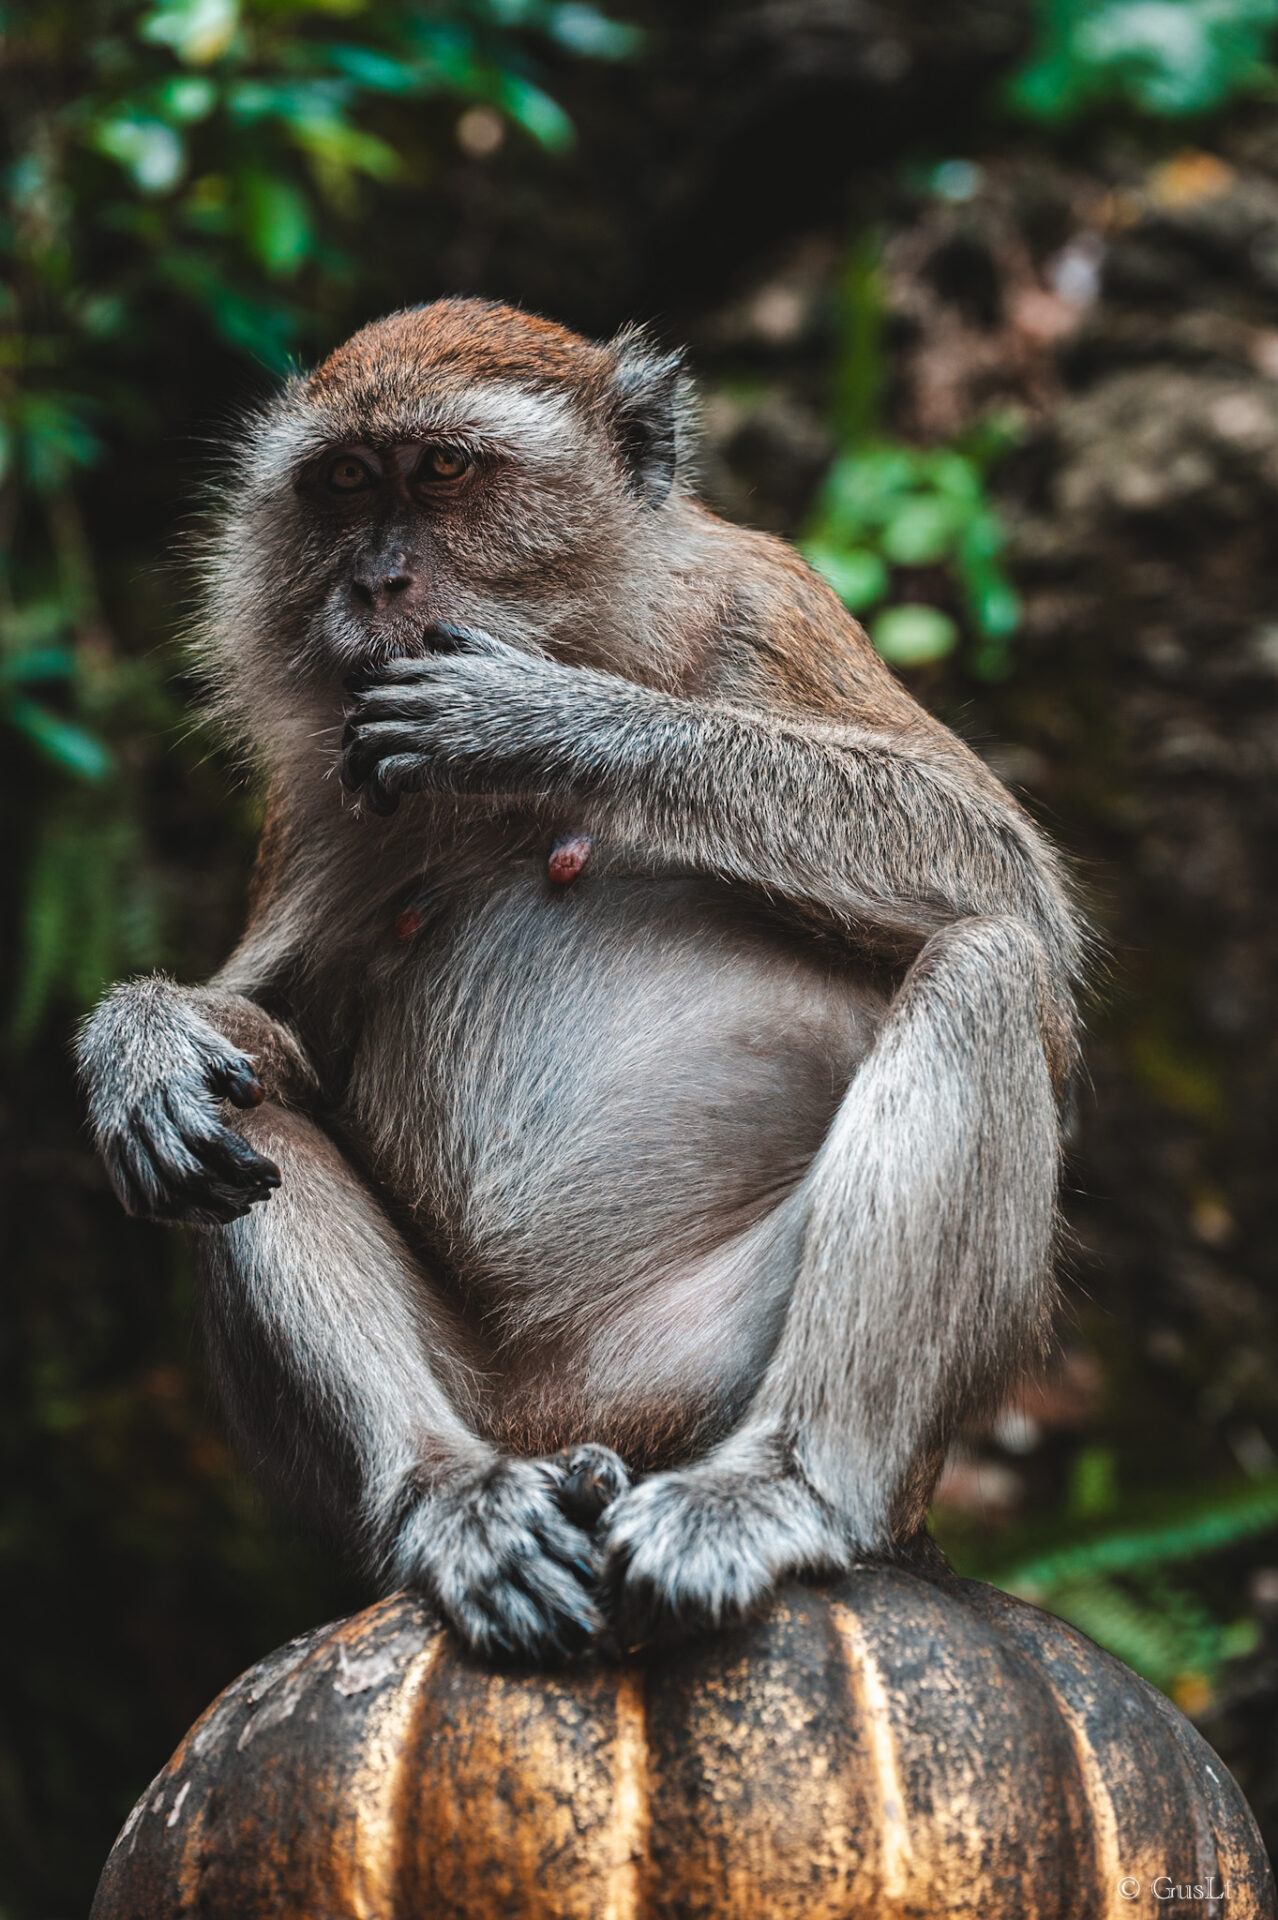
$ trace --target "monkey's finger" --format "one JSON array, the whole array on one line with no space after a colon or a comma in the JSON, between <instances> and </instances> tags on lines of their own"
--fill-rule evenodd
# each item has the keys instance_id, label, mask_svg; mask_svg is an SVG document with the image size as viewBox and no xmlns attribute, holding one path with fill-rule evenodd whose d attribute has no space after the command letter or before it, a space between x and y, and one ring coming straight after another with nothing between
<instances>
[{"instance_id":1,"label":"monkey's finger","mask_svg":"<svg viewBox=\"0 0 1278 1920\"><path fill-rule=\"evenodd\" d=\"M150 1141L135 1133L119 1142L113 1172L120 1188L127 1188L122 1197L129 1212L136 1217L154 1220L168 1220L185 1217L183 1210L183 1195L187 1190L189 1174L184 1171L176 1171Z\"/></svg>"},{"instance_id":2,"label":"monkey's finger","mask_svg":"<svg viewBox=\"0 0 1278 1920\"><path fill-rule=\"evenodd\" d=\"M348 727L339 772L343 784L349 791L357 792L366 786L373 777L380 761L388 756L389 740L377 737L374 729ZM394 744L402 744L398 737Z\"/></svg>"},{"instance_id":3,"label":"monkey's finger","mask_svg":"<svg viewBox=\"0 0 1278 1920\"><path fill-rule=\"evenodd\" d=\"M483 630L446 622L433 622L422 630L421 641L425 653L394 656L351 675L344 683L350 690L363 690L370 686L390 681L431 677L432 662L444 656L463 654L494 657L508 655L520 651Z\"/></svg>"},{"instance_id":4,"label":"monkey's finger","mask_svg":"<svg viewBox=\"0 0 1278 1920\"><path fill-rule=\"evenodd\" d=\"M400 795L396 792L389 790L383 784L379 773L375 772L369 779L364 792L364 798L369 810L382 817L389 817L398 809Z\"/></svg>"},{"instance_id":5,"label":"monkey's finger","mask_svg":"<svg viewBox=\"0 0 1278 1920\"><path fill-rule=\"evenodd\" d=\"M347 711L342 744L347 747L371 724L382 721L429 722L440 707L444 696L437 677L434 682L389 682L368 688Z\"/></svg>"},{"instance_id":6,"label":"monkey's finger","mask_svg":"<svg viewBox=\"0 0 1278 1920\"><path fill-rule=\"evenodd\" d=\"M447 781L439 777L432 763L415 754L399 754L381 761L365 788L365 799L379 812L393 812L401 796L447 785Z\"/></svg>"},{"instance_id":7,"label":"monkey's finger","mask_svg":"<svg viewBox=\"0 0 1278 1920\"><path fill-rule=\"evenodd\" d=\"M364 721L348 726L343 761L343 780L362 786L378 763L396 759L406 759L417 763L423 771L429 766L424 744L423 728L434 715L420 715Z\"/></svg>"},{"instance_id":8,"label":"monkey's finger","mask_svg":"<svg viewBox=\"0 0 1278 1920\"><path fill-rule=\"evenodd\" d=\"M233 1189L246 1190L261 1189L263 1194L279 1188L283 1181L280 1169L273 1161L259 1154L232 1129L219 1128L205 1132L183 1132L184 1140L205 1171L215 1173Z\"/></svg>"},{"instance_id":9,"label":"monkey's finger","mask_svg":"<svg viewBox=\"0 0 1278 1920\"><path fill-rule=\"evenodd\" d=\"M193 1106L181 1104L167 1090L163 1097L166 1114L173 1131L190 1157L190 1166L195 1176L212 1170L242 1185L262 1185L273 1187L280 1185L280 1173L275 1163L257 1153L239 1133L222 1125L214 1114L206 1114Z\"/></svg>"},{"instance_id":10,"label":"monkey's finger","mask_svg":"<svg viewBox=\"0 0 1278 1920\"><path fill-rule=\"evenodd\" d=\"M148 1209L143 1193L127 1163L125 1142L114 1141L103 1141L103 1157L115 1192L126 1212L133 1217L144 1217Z\"/></svg>"},{"instance_id":11,"label":"monkey's finger","mask_svg":"<svg viewBox=\"0 0 1278 1920\"><path fill-rule=\"evenodd\" d=\"M182 1192L155 1210L152 1218L200 1226L228 1225L248 1214L254 1205L267 1197L265 1193L248 1193L238 1190L232 1191L210 1181L201 1186Z\"/></svg>"},{"instance_id":12,"label":"monkey's finger","mask_svg":"<svg viewBox=\"0 0 1278 1920\"><path fill-rule=\"evenodd\" d=\"M483 653L494 654L505 650L505 644L483 630L448 622L438 621L429 624L423 631L421 640L434 654L462 653Z\"/></svg>"},{"instance_id":13,"label":"monkey's finger","mask_svg":"<svg viewBox=\"0 0 1278 1920\"><path fill-rule=\"evenodd\" d=\"M587 1532L556 1510L552 1513L539 1517L534 1527L538 1544L545 1555L564 1569L576 1580L593 1588L598 1576L600 1561Z\"/></svg>"},{"instance_id":14,"label":"monkey's finger","mask_svg":"<svg viewBox=\"0 0 1278 1920\"><path fill-rule=\"evenodd\" d=\"M208 1071L208 1083L211 1091L243 1109L253 1108L262 1104L266 1097L266 1089L258 1077L250 1058L240 1055L212 1061Z\"/></svg>"},{"instance_id":15,"label":"monkey's finger","mask_svg":"<svg viewBox=\"0 0 1278 1920\"><path fill-rule=\"evenodd\" d=\"M199 1163L183 1141L167 1093L130 1109L130 1165L149 1200L154 1202L200 1173Z\"/></svg>"},{"instance_id":16,"label":"monkey's finger","mask_svg":"<svg viewBox=\"0 0 1278 1920\"><path fill-rule=\"evenodd\" d=\"M583 1589L574 1587L545 1562L530 1561L520 1572L520 1578L507 1578L475 1593L475 1604L525 1653L544 1653L550 1648L564 1659L587 1639L598 1623L596 1609Z\"/></svg>"}]
</instances>

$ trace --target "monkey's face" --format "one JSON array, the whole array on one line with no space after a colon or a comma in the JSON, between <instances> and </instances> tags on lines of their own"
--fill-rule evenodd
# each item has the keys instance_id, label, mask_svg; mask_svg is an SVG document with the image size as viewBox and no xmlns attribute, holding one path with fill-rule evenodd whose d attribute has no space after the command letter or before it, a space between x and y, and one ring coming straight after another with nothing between
<instances>
[{"instance_id":1,"label":"monkey's face","mask_svg":"<svg viewBox=\"0 0 1278 1920\"><path fill-rule=\"evenodd\" d=\"M545 647L576 659L589 658L603 601L624 602L620 578L654 515L637 496L606 423L569 396L490 384L418 396L410 408L316 408L277 421L273 438L286 444L262 450L251 512L240 516L241 553L247 545L252 599L292 670L310 680L337 678L358 667L423 650L423 630L437 621L489 629L510 642Z\"/></svg>"},{"instance_id":2,"label":"monkey's face","mask_svg":"<svg viewBox=\"0 0 1278 1920\"><path fill-rule=\"evenodd\" d=\"M224 702L252 736L268 733L291 714L303 739L340 709L341 683L353 670L424 650L426 629L436 622L485 629L510 643L625 672L654 647L643 588L646 568L671 562L679 511L676 478L680 386L677 357L656 355L636 334L593 344L552 323L492 303L456 299L392 315L358 332L308 379L294 379L244 442L228 472L221 535L209 551L205 652Z\"/></svg>"}]
</instances>

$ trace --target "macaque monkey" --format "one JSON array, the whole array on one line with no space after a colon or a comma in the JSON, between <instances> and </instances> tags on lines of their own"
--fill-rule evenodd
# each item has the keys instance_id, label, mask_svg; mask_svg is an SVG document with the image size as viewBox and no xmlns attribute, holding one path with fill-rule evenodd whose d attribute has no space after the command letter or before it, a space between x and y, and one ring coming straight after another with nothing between
<instances>
[{"instance_id":1,"label":"macaque monkey","mask_svg":"<svg viewBox=\"0 0 1278 1920\"><path fill-rule=\"evenodd\" d=\"M263 779L268 807L247 932L220 974L195 990L158 975L116 986L83 1029L79 1051L97 1143L128 1211L197 1228L207 1340L226 1409L251 1461L358 1544L385 1584L418 1587L475 1650L551 1663L596 1646L658 1641L745 1617L782 1578L915 1551L946 1440L1040 1349L1048 1326L1061 1101L1075 1064L1072 997L1083 937L1055 856L993 775L900 687L832 591L780 540L723 523L693 498L687 391L679 363L632 330L603 345L499 304L455 298L368 325L263 411L225 465L200 638L218 715Z\"/></svg>"}]
</instances>

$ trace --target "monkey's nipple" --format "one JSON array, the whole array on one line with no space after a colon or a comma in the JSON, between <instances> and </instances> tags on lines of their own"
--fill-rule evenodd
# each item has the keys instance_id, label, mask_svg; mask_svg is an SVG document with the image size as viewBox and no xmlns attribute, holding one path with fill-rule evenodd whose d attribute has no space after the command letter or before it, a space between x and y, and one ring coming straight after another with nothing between
<instances>
[{"instance_id":1,"label":"monkey's nipple","mask_svg":"<svg viewBox=\"0 0 1278 1920\"><path fill-rule=\"evenodd\" d=\"M547 869L548 878L554 886L568 886L577 880L589 860L594 844L593 836L582 835L560 840L554 846L549 857Z\"/></svg>"}]
</instances>

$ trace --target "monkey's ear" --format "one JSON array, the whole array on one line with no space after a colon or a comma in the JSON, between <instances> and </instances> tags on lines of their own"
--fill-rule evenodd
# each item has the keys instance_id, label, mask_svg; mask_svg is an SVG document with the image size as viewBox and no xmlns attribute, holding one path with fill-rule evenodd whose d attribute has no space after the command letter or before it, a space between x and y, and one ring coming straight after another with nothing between
<instances>
[{"instance_id":1,"label":"monkey's ear","mask_svg":"<svg viewBox=\"0 0 1278 1920\"><path fill-rule=\"evenodd\" d=\"M686 381L679 352L663 353L654 349L638 329L625 329L609 346L613 367L608 393L611 427L631 485L648 506L659 507L670 493L678 464L681 410L686 398Z\"/></svg>"}]
</instances>

